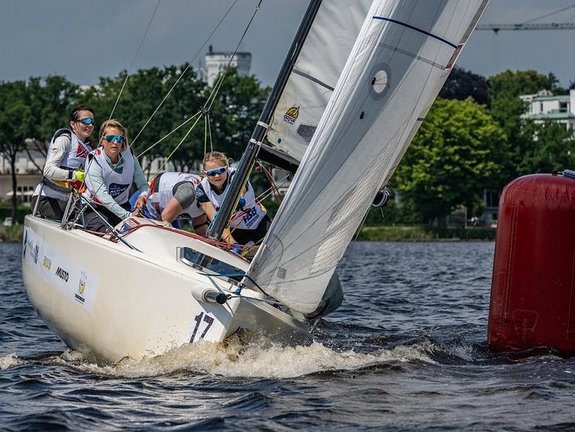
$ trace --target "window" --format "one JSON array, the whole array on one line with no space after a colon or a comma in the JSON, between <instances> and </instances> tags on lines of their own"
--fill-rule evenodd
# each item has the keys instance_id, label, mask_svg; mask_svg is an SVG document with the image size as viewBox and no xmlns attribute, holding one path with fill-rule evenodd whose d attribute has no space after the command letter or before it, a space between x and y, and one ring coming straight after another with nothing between
<instances>
[{"instance_id":1,"label":"window","mask_svg":"<svg viewBox=\"0 0 575 432\"><path fill-rule=\"evenodd\" d=\"M231 265L210 256L206 255L188 247L182 247L179 251L181 261L185 264L194 267L214 272L216 276L228 278L240 282L245 274L245 272Z\"/></svg>"}]
</instances>

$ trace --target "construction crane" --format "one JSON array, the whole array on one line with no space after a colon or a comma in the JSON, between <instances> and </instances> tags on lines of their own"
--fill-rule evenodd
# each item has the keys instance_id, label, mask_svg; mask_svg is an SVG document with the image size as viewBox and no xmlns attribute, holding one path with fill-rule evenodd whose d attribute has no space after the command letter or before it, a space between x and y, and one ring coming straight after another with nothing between
<instances>
[{"instance_id":1,"label":"construction crane","mask_svg":"<svg viewBox=\"0 0 575 432\"><path fill-rule=\"evenodd\" d=\"M476 28L478 30L489 30L493 31L497 33L501 30L566 30L575 29L575 23L523 23L519 24L489 24L477 25Z\"/></svg>"}]
</instances>

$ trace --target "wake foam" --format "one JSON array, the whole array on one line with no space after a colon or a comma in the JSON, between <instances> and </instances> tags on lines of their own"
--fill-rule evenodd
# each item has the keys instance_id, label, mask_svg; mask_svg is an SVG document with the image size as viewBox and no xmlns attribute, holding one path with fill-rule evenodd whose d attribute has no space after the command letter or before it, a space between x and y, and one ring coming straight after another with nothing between
<instances>
[{"instance_id":1,"label":"wake foam","mask_svg":"<svg viewBox=\"0 0 575 432\"><path fill-rule=\"evenodd\" d=\"M422 344L407 346L399 346L389 350L383 349L368 353L361 353L351 350L339 352L316 342L309 346L281 346L264 340L254 341L246 344L237 337L233 336L223 343L201 342L183 346L156 357L137 361L125 359L114 366L101 366L82 359L80 353L70 352L52 360L66 366L76 368L84 372L110 376L133 377L133 378L166 375L182 372L228 377L291 378L322 372L356 370L379 365L402 362L415 362L436 363L429 355L429 347Z\"/></svg>"}]
</instances>

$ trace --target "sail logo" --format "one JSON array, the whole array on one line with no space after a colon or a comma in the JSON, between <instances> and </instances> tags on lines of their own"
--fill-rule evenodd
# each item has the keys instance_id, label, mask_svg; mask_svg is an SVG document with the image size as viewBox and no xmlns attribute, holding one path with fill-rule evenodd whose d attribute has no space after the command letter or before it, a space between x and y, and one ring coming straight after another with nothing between
<instances>
[{"instance_id":1,"label":"sail logo","mask_svg":"<svg viewBox=\"0 0 575 432\"><path fill-rule=\"evenodd\" d=\"M60 267L58 267L55 274L59 277L66 282L68 282L69 277L69 273Z\"/></svg>"},{"instance_id":2,"label":"sail logo","mask_svg":"<svg viewBox=\"0 0 575 432\"><path fill-rule=\"evenodd\" d=\"M285 121L290 124L294 124L297 119L299 115L299 107L293 106L288 109L284 115L284 121Z\"/></svg>"},{"instance_id":3,"label":"sail logo","mask_svg":"<svg viewBox=\"0 0 575 432\"><path fill-rule=\"evenodd\" d=\"M43 259L43 263L42 265L45 270L50 271L51 267L51 259L46 256L44 256Z\"/></svg>"}]
</instances>

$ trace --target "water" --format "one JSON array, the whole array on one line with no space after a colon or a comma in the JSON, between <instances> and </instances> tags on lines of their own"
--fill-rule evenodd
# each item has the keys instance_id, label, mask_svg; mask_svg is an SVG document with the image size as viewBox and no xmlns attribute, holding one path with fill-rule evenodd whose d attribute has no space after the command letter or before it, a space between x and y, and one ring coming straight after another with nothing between
<instances>
[{"instance_id":1,"label":"water","mask_svg":"<svg viewBox=\"0 0 575 432\"><path fill-rule=\"evenodd\" d=\"M221 430L437 430L575 430L575 415L572 410L575 387L575 361L547 352L530 355L494 354L487 351L486 330L494 243L354 243L341 271L346 297L343 306L316 329L318 342L309 347L286 348L265 344L245 346L234 340L228 343L183 347L155 359L106 368L85 361L76 353L70 352L42 323L30 306L23 290L20 271L20 244L0 244L0 322L0 430L164 430L168 431Z\"/></svg>"}]
</instances>

